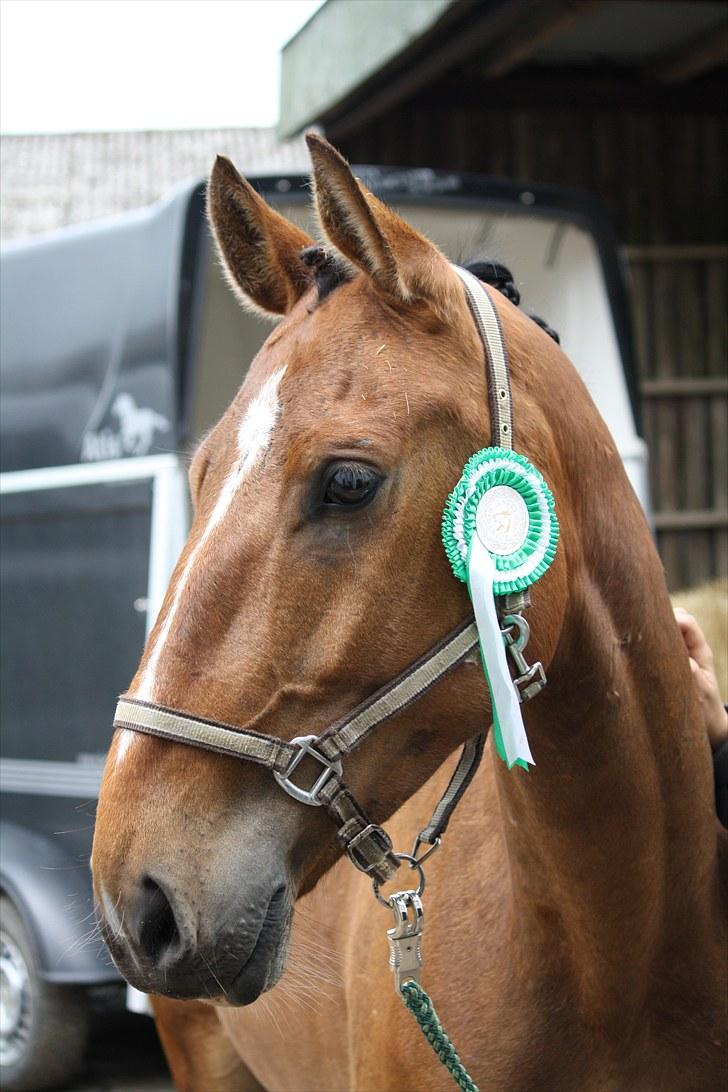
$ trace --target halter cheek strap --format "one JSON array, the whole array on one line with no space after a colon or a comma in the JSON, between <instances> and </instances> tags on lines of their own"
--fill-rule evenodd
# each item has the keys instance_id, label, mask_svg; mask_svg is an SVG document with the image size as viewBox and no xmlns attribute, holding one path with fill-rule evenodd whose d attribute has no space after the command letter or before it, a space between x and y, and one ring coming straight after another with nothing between
<instances>
[{"instance_id":1,"label":"halter cheek strap","mask_svg":"<svg viewBox=\"0 0 728 1092\"><path fill-rule=\"evenodd\" d=\"M513 421L511 388L507 352L498 315L488 293L481 282L468 270L454 266L464 286L468 303L485 350L485 366L487 375L491 425L491 446L513 448Z\"/></svg>"},{"instance_id":2,"label":"halter cheek strap","mask_svg":"<svg viewBox=\"0 0 728 1092\"><path fill-rule=\"evenodd\" d=\"M370 821L343 781L342 759L352 753L378 726L403 711L478 649L478 629L469 617L415 663L318 736L309 734L286 741L237 726L226 724L124 695L118 702L113 728L131 730L256 763L272 771L277 782L292 798L310 806L325 806L337 826L337 838L356 867L381 885L393 877L401 862L386 831ZM511 448L513 433L511 395L506 351L495 307L482 283L466 270L454 266L464 285L469 306L484 346L494 443ZM413 858L423 843L431 847L419 857L420 862L438 845L453 812L480 763L485 739L485 732L466 742L447 788L430 819L415 841ZM293 778L297 767L307 755L321 766L312 784L305 788ZM528 604L526 596L506 597L500 608L507 614Z\"/></svg>"}]
</instances>

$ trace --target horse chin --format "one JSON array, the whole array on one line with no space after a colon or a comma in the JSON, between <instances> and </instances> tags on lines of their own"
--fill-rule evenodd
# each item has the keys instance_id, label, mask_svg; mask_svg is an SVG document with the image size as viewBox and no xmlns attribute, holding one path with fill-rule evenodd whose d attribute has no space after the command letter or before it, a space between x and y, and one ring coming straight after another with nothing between
<instances>
[{"instance_id":1,"label":"horse chin","mask_svg":"<svg viewBox=\"0 0 728 1092\"><path fill-rule=\"evenodd\" d=\"M245 1006L253 1003L265 992L275 986L281 977L286 965L292 918L292 907L287 907L283 913L266 917L256 944L248 959L224 994L217 1003L233 1007Z\"/></svg>"}]
</instances>

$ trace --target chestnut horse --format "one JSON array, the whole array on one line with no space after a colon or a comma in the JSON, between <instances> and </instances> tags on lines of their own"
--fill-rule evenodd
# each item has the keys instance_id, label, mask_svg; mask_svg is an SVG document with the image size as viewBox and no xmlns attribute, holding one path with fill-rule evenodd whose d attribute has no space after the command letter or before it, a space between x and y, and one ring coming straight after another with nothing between
<instances>
[{"instance_id":1,"label":"chestnut horse","mask_svg":"<svg viewBox=\"0 0 728 1092\"><path fill-rule=\"evenodd\" d=\"M532 591L532 650L547 668L549 686L523 710L536 768L507 770L491 750L454 817L442 849L428 863L423 981L480 1091L716 1090L725 1071L726 1024L724 841L716 828L709 747L651 535L608 431L572 365L549 337L508 301L493 293L510 359L517 449L541 469L555 496L562 536L554 564ZM285 739L321 731L407 667L471 613L467 592L453 577L439 537L442 508L468 457L491 440L483 350L459 278L440 251L358 184L344 160L322 138L310 136L316 208L331 251L311 251L312 240L266 205L226 159L217 159L209 185L209 217L232 288L257 309L284 317L263 345L231 407L196 450L190 474L195 520L129 693L138 698ZM150 994L176 1084L188 1090L437 1090L450 1081L393 989L384 937L392 917L374 902L369 882L342 855L324 808L306 807L282 791L266 768L178 743L122 730L114 735L101 790L93 853L94 884L105 938L124 977ZM373 820L386 823L397 849L407 851L448 780L454 750L488 725L491 709L481 666L471 658L380 728L346 761L345 780Z\"/></svg>"}]
</instances>

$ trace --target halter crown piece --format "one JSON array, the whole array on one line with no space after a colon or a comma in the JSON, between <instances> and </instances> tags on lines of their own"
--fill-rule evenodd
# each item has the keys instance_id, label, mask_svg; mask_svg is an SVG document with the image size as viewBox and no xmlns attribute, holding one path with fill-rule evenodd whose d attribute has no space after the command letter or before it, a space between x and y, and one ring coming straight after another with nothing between
<instances>
[{"instance_id":1,"label":"halter crown piece","mask_svg":"<svg viewBox=\"0 0 728 1092\"><path fill-rule=\"evenodd\" d=\"M558 533L552 495L538 471L522 456L511 451L513 432L507 358L496 311L483 284L467 271L454 266L464 285L468 302L485 348L492 430L499 443L472 456L448 501L443 519L443 540L456 577L467 582L475 614L446 635L436 646L348 714L317 735L305 735L287 741L240 726L225 724L125 695L118 702L113 727L139 732L254 762L270 769L281 788L304 805L325 807L337 825L337 838L354 864L378 886L393 878L403 859L417 868L438 845L452 814L478 767L484 746L485 732L466 742L448 787L429 821L416 838L411 856L395 853L389 835L366 815L344 783L342 760L355 750L377 727L404 709L470 656L479 644L492 699L496 747L509 766L532 762L519 707L546 684L542 664L527 665L522 653L530 631L519 611L529 604L527 587L544 572L553 559ZM306 787L293 777L306 755L320 764L315 781ZM512 681L506 657L506 648L520 674ZM422 844L430 847L417 856ZM502 630L497 615L504 615Z\"/></svg>"}]
</instances>

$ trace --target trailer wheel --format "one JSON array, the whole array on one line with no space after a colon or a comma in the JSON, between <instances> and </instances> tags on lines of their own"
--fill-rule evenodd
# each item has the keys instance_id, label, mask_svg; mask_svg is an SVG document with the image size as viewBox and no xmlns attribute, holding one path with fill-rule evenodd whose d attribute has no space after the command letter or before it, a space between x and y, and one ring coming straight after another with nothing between
<instances>
[{"instance_id":1,"label":"trailer wheel","mask_svg":"<svg viewBox=\"0 0 728 1092\"><path fill-rule=\"evenodd\" d=\"M83 1058L87 1039L88 1017L86 996L81 988L51 985L39 976L35 957L26 926L14 905L6 896L0 897L0 1085L8 1092L40 1092L64 1082L76 1072Z\"/></svg>"}]
</instances>

